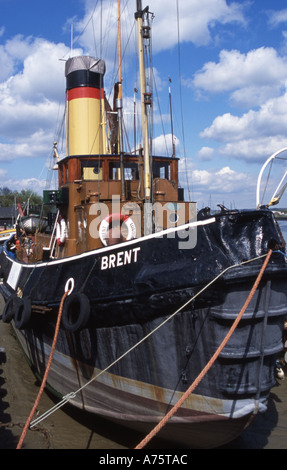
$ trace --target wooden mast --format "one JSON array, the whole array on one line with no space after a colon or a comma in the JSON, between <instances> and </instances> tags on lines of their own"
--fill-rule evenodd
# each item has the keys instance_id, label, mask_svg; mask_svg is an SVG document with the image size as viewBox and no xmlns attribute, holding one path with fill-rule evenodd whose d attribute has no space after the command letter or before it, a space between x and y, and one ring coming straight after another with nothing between
<instances>
[{"instance_id":1,"label":"wooden mast","mask_svg":"<svg viewBox=\"0 0 287 470\"><path fill-rule=\"evenodd\" d=\"M123 150L123 141L122 118L122 82L121 59L121 9L120 0L118 0L118 67L119 71L118 73L119 77L118 82L118 94L116 102L117 111L118 115L118 133L119 133L118 137L120 160L120 166L121 188L121 199L125 200L125 192L124 173Z\"/></svg>"},{"instance_id":2,"label":"wooden mast","mask_svg":"<svg viewBox=\"0 0 287 470\"><path fill-rule=\"evenodd\" d=\"M170 111L171 129L172 147L172 156L174 159L175 155L175 147L174 140L173 123L172 107L171 96L171 86L170 84L169 87L169 101ZM171 81L171 80L169 77L169 81L171 85Z\"/></svg>"},{"instance_id":3,"label":"wooden mast","mask_svg":"<svg viewBox=\"0 0 287 470\"><path fill-rule=\"evenodd\" d=\"M151 174L150 163L149 148L148 125L147 109L145 100L146 92L145 67L144 60L143 31L143 16L144 12L142 9L142 4L141 0L137 0L137 10L135 17L137 21L138 31L139 62L140 86L141 107L142 121L143 146L144 156L144 188L145 210L145 234L152 233L151 191Z\"/></svg>"}]
</instances>

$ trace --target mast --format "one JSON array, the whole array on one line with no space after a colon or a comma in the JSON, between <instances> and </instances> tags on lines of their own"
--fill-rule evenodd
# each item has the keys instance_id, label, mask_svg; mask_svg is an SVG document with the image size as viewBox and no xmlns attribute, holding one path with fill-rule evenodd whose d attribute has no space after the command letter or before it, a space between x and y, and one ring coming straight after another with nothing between
<instances>
[{"instance_id":1,"label":"mast","mask_svg":"<svg viewBox=\"0 0 287 470\"><path fill-rule=\"evenodd\" d=\"M118 65L119 71L118 90L118 94L116 102L117 111L118 115L118 131L119 133L118 137L119 143L120 165L121 189L121 198L125 200L125 192L124 173L123 150L123 143L122 120L122 82L121 59L121 11L120 0L118 0Z\"/></svg>"},{"instance_id":2,"label":"mast","mask_svg":"<svg viewBox=\"0 0 287 470\"><path fill-rule=\"evenodd\" d=\"M152 227L151 196L151 174L150 161L149 148L148 125L147 106L146 97L147 95L146 88L144 56L143 35L143 14L148 11L148 7L142 10L142 0L137 0L137 10L135 17L137 21L138 31L139 62L140 86L141 107L142 121L143 146L144 156L144 187L145 209L145 234L152 233Z\"/></svg>"},{"instance_id":3,"label":"mast","mask_svg":"<svg viewBox=\"0 0 287 470\"><path fill-rule=\"evenodd\" d=\"M169 85L169 99L170 113L171 125L172 143L172 156L174 159L175 155L175 146L174 141L173 124L172 106L171 95L171 85ZM171 83L171 78L169 78L169 82Z\"/></svg>"}]
</instances>

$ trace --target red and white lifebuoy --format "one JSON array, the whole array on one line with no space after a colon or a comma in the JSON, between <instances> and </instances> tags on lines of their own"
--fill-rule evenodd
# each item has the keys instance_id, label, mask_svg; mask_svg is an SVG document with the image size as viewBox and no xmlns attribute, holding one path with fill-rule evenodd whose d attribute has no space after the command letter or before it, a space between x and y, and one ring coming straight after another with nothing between
<instances>
[{"instance_id":1,"label":"red and white lifebuoy","mask_svg":"<svg viewBox=\"0 0 287 470\"><path fill-rule=\"evenodd\" d=\"M136 238L136 227L134 223L130 217L126 215L117 213L107 216L101 223L99 229L99 235L102 242L104 246L108 245L109 234L109 230L110 230L112 226L112 222L120 222L120 225L124 224L127 230L127 235L125 239L127 241Z\"/></svg>"},{"instance_id":2,"label":"red and white lifebuoy","mask_svg":"<svg viewBox=\"0 0 287 470\"><path fill-rule=\"evenodd\" d=\"M65 220L62 218L61 220L57 222L56 237L58 246L63 246L65 242L67 235L67 229Z\"/></svg>"}]
</instances>

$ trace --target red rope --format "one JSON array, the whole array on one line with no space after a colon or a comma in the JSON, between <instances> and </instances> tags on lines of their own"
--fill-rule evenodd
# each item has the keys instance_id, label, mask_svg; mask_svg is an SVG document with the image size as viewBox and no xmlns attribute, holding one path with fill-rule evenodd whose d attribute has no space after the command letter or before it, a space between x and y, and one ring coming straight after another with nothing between
<instances>
[{"instance_id":1,"label":"red rope","mask_svg":"<svg viewBox=\"0 0 287 470\"><path fill-rule=\"evenodd\" d=\"M52 360L56 344L59 331L64 301L69 293L67 290L64 294L61 300L54 336L53 341L51 348L50 354L45 372L38 394L33 407L23 429L21 436L16 449L21 449L24 440L28 430L31 421L36 410L45 387Z\"/></svg>"},{"instance_id":2,"label":"red rope","mask_svg":"<svg viewBox=\"0 0 287 470\"><path fill-rule=\"evenodd\" d=\"M250 292L240 312L234 322L229 331L220 345L205 367L186 391L181 397L176 404L152 430L134 449L142 449L165 425L169 419L173 416L188 397L194 390L206 374L213 364L227 343L237 326L242 317L254 294L257 288L271 256L273 250L269 250L260 271Z\"/></svg>"}]
</instances>

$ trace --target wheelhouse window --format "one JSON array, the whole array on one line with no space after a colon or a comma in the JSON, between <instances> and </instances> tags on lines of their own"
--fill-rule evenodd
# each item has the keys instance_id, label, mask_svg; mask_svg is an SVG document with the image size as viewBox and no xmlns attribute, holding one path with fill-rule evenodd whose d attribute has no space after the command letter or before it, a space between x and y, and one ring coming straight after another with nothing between
<instances>
[{"instance_id":1,"label":"wheelhouse window","mask_svg":"<svg viewBox=\"0 0 287 470\"><path fill-rule=\"evenodd\" d=\"M153 163L153 176L158 178L165 179L170 179L170 163L168 162L162 162L156 161L154 162Z\"/></svg>"},{"instance_id":2,"label":"wheelhouse window","mask_svg":"<svg viewBox=\"0 0 287 470\"><path fill-rule=\"evenodd\" d=\"M127 180L138 180L139 178L138 166L136 163L128 162L124 164L124 179ZM112 180L120 180L121 177L120 162L110 162L109 165L109 179Z\"/></svg>"},{"instance_id":3,"label":"wheelhouse window","mask_svg":"<svg viewBox=\"0 0 287 470\"><path fill-rule=\"evenodd\" d=\"M81 169L82 179L85 180L98 180L98 181L103 179L103 175L102 162L100 161L90 160L84 161L86 160L82 161L81 162Z\"/></svg>"}]
</instances>

